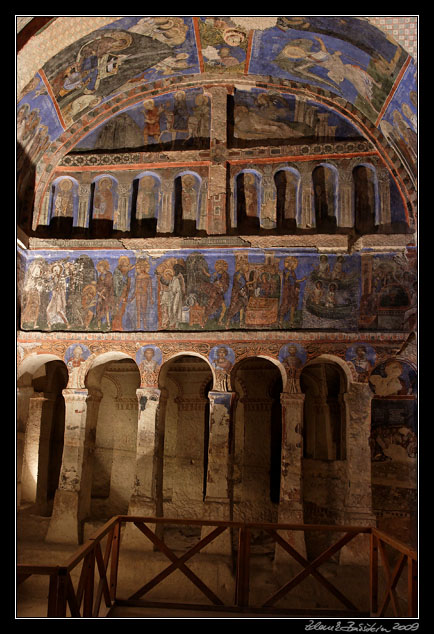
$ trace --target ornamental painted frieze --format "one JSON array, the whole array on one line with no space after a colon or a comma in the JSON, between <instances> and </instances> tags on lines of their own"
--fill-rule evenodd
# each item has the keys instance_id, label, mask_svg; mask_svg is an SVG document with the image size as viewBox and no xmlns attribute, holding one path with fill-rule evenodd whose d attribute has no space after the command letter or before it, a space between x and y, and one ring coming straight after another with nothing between
<instances>
[{"instance_id":1,"label":"ornamental painted frieze","mask_svg":"<svg viewBox=\"0 0 434 634\"><path fill-rule=\"evenodd\" d=\"M267 330L305 330L358 331L363 330L404 332L413 330L416 322L416 259L411 255L358 253L350 255L322 254L307 250L234 248L234 249L172 250L165 252L113 250L99 251L38 251L37 255L22 253L24 263L19 284L22 330L106 332L119 332Z\"/></svg>"}]
</instances>

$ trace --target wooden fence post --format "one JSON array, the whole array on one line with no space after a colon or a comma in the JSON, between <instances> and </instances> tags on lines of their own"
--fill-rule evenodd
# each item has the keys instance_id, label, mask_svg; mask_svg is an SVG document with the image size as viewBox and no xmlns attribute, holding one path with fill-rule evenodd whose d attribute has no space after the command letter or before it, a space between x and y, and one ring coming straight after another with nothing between
<instances>
[{"instance_id":1,"label":"wooden fence post","mask_svg":"<svg viewBox=\"0 0 434 634\"><path fill-rule=\"evenodd\" d=\"M375 534L371 532L370 537L370 616L376 616L378 609L378 539Z\"/></svg>"},{"instance_id":2,"label":"wooden fence post","mask_svg":"<svg viewBox=\"0 0 434 634\"><path fill-rule=\"evenodd\" d=\"M235 602L238 607L248 607L249 603L249 597L250 553L250 529L242 526L239 531L238 555L237 562L236 593Z\"/></svg>"},{"instance_id":3,"label":"wooden fence post","mask_svg":"<svg viewBox=\"0 0 434 634\"><path fill-rule=\"evenodd\" d=\"M416 618L417 616L417 588L418 584L417 571L417 562L409 556L407 557L408 573L408 616Z\"/></svg>"},{"instance_id":4,"label":"wooden fence post","mask_svg":"<svg viewBox=\"0 0 434 634\"><path fill-rule=\"evenodd\" d=\"M113 530L113 534L111 560L110 583L110 593L111 601L114 602L116 601L117 581L119 558L120 538L121 520L118 520Z\"/></svg>"}]
</instances>

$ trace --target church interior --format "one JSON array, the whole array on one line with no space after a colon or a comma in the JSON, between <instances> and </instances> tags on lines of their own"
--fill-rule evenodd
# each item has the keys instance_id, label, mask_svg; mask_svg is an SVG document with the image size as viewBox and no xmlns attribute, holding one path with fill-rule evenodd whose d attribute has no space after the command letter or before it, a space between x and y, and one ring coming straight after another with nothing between
<instances>
[{"instance_id":1,"label":"church interior","mask_svg":"<svg viewBox=\"0 0 434 634\"><path fill-rule=\"evenodd\" d=\"M416 615L418 516L417 341L417 114L418 104L417 43L408 37L418 17L318 16L18 16L17 29L16 190L17 355L16 500L17 617L162 617L157 602L192 604L240 613L325 614ZM147 578L162 578L161 588ZM149 598L149 613L139 602ZM385 600L374 598L383 587Z\"/></svg>"}]
</instances>

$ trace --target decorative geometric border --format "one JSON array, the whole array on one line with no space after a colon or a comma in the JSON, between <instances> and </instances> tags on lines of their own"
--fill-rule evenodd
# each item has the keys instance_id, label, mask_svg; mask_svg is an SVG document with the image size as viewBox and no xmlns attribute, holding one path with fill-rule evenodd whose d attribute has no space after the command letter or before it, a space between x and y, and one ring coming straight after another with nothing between
<instances>
[{"instance_id":1,"label":"decorative geometric border","mask_svg":"<svg viewBox=\"0 0 434 634\"><path fill-rule=\"evenodd\" d=\"M418 45L418 16L369 16L368 19L372 24L391 36L417 61Z\"/></svg>"}]
</instances>

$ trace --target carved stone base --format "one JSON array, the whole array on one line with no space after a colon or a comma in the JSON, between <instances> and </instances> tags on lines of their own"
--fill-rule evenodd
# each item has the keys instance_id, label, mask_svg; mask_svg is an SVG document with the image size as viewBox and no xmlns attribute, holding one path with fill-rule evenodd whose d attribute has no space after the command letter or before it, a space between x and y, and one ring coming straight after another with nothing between
<instances>
[{"instance_id":1,"label":"carved stone base","mask_svg":"<svg viewBox=\"0 0 434 634\"><path fill-rule=\"evenodd\" d=\"M79 492L58 489L55 494L53 510L45 541L49 543L79 544L82 543L82 527L79 519Z\"/></svg>"},{"instance_id":2,"label":"carved stone base","mask_svg":"<svg viewBox=\"0 0 434 634\"><path fill-rule=\"evenodd\" d=\"M133 522L127 522L121 539L122 547L131 550L135 550L148 552L154 550L154 544L135 526ZM155 501L149 500L139 496L132 496L129 506L128 515L140 517L156 517L157 510ZM156 532L156 524L145 523L152 532Z\"/></svg>"}]
</instances>

